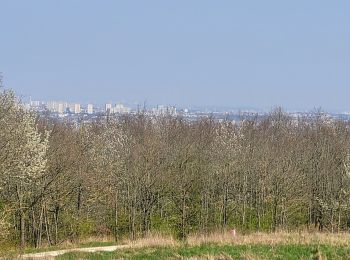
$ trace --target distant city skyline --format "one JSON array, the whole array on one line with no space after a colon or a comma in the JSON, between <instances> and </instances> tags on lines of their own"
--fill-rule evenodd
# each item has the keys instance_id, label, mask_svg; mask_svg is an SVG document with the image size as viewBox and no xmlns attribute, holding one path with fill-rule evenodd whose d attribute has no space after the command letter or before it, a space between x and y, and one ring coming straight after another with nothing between
<instances>
[{"instance_id":1,"label":"distant city skyline","mask_svg":"<svg viewBox=\"0 0 350 260\"><path fill-rule=\"evenodd\" d=\"M1 33L0 50L0 70L4 77L4 85L15 90L18 95L43 100L67 100L79 103L94 103L119 102L130 104L163 104L184 107L251 107L266 110L280 105L288 110L311 110L317 106L327 111L350 111L350 78L348 70L350 66L350 1L301 0L289 1L268 0L264 1L233 1L225 0L217 2L201 0L187 1L115 1L111 0L97 1L88 0L36 1L2 0L0 22Z\"/></svg>"},{"instance_id":2,"label":"distant city skyline","mask_svg":"<svg viewBox=\"0 0 350 260\"><path fill-rule=\"evenodd\" d=\"M142 107L132 108L119 103L106 103L104 106L91 104L70 103L65 101L46 101L30 100L30 103L24 103L24 108L38 112L38 115L50 116L59 120L67 120L70 122L74 122L77 124L92 122L98 118L105 118L109 116L136 115L141 111L142 114L152 117L165 116L180 116L187 120L193 121L203 117L205 118L210 117L218 121L228 120L235 124L241 122L243 118L248 119L262 119L272 111L249 109L215 109L210 108L198 109L179 108L179 107L163 105L158 105L154 107ZM295 123L299 121L300 118L309 118L314 116L317 114L322 116L324 122L334 122L338 120L346 122L350 122L350 112L336 113L330 113L326 111L321 111L317 109L310 111L285 111Z\"/></svg>"},{"instance_id":3,"label":"distant city skyline","mask_svg":"<svg viewBox=\"0 0 350 260\"><path fill-rule=\"evenodd\" d=\"M208 114L215 112L224 113L232 113L236 114L245 113L250 113L254 114L257 113L262 115L267 114L276 109L281 108L288 114L300 113L303 114L316 113L321 112L326 114L341 115L350 115L350 111L340 110L338 111L334 110L332 111L323 109L322 107L315 107L311 109L287 109L280 106L275 106L267 109L263 108L251 107L219 106L194 106L196 105L188 106L179 106L171 104L145 104L147 103L139 104L130 104L123 102L107 102L103 103L89 102L73 102L65 100L35 100L30 97L28 100L22 98L21 101L27 108L35 108L42 107L52 112L80 114L81 113L94 114L97 112L105 112L108 110L113 113L125 113L136 112L140 110L151 111L157 109L163 110L174 109L180 111L189 111Z\"/></svg>"}]
</instances>

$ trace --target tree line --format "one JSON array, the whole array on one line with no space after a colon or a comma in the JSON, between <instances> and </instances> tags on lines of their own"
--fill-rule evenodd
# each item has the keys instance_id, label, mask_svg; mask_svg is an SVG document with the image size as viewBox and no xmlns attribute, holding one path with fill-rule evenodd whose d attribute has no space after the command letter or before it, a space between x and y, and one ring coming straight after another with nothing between
<instances>
[{"instance_id":1,"label":"tree line","mask_svg":"<svg viewBox=\"0 0 350 260\"><path fill-rule=\"evenodd\" d=\"M238 124L228 120L218 121L210 117L189 121L184 118L167 116L150 117L142 113L130 116L110 116L77 125L38 115L23 108L13 92L2 89L0 96L0 241L12 241L22 246L29 245L39 247L44 244L55 245L68 240L75 241L83 237L105 235L114 236L116 240L126 237L133 239L144 236L152 232L159 232L185 239L191 233L207 233L235 228L242 232L311 229L335 232L350 230L350 124L343 121L331 121L320 112L296 119L291 117L281 109L272 110L267 117L243 119Z\"/></svg>"}]
</instances>

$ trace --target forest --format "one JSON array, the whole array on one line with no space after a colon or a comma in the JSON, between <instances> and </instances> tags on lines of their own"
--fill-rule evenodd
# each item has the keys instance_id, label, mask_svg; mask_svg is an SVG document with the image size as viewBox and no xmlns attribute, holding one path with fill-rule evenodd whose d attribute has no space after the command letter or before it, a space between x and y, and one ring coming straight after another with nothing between
<instances>
[{"instance_id":1,"label":"forest","mask_svg":"<svg viewBox=\"0 0 350 260\"><path fill-rule=\"evenodd\" d=\"M112 236L117 240L124 238L136 239L155 232L171 235L183 241L190 234L207 234L234 228L242 232L269 232L313 229L328 232L348 231L350 227L350 126L348 122L331 120L320 111L295 119L280 108L273 109L266 117L244 118L239 122L219 121L209 117L190 121L184 118L168 116L151 117L144 114L100 117L96 121L79 124L61 121L24 109L13 91L2 89L0 95L0 241L7 241L23 247L30 246L56 245L64 241L74 241L84 237L103 236Z\"/></svg>"}]
</instances>

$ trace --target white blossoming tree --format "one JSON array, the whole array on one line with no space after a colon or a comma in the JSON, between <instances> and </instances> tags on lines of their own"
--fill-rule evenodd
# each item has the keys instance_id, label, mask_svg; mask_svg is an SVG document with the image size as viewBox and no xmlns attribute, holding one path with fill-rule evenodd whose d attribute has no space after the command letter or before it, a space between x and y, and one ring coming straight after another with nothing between
<instances>
[{"instance_id":1,"label":"white blossoming tree","mask_svg":"<svg viewBox=\"0 0 350 260\"><path fill-rule=\"evenodd\" d=\"M42 134L38 131L34 114L24 109L19 102L17 102L13 93L4 90L0 95L0 129L1 127L0 142L1 147L0 156L0 190L2 199L12 204L14 209L18 212L20 225L19 226L21 244L24 248L26 239L25 234L25 218L29 203L33 199L35 187L39 185L41 179L45 172L47 162L45 157L48 147L48 142L49 132Z\"/></svg>"}]
</instances>

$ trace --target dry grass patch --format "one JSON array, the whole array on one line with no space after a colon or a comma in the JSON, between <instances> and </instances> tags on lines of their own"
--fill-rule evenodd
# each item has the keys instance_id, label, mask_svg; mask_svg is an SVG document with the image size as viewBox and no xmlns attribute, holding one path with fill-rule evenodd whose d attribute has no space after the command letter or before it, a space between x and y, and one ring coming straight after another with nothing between
<instances>
[{"instance_id":1,"label":"dry grass patch","mask_svg":"<svg viewBox=\"0 0 350 260\"><path fill-rule=\"evenodd\" d=\"M172 237L159 234L152 234L145 237L146 238L141 238L133 241L128 239L122 241L122 244L130 245L131 248L155 247L173 247L178 246L181 244L179 242Z\"/></svg>"},{"instance_id":2,"label":"dry grass patch","mask_svg":"<svg viewBox=\"0 0 350 260\"><path fill-rule=\"evenodd\" d=\"M350 247L350 233L332 233L307 232L287 232L265 233L254 233L242 235L238 233L235 237L229 232L223 232L225 233L218 232L205 235L193 235L189 236L186 242L187 245L192 247L206 244L229 245L288 245L292 244L299 245L312 245L323 244L333 246L337 246ZM126 239L120 242L125 245L130 245L131 248L154 247L177 247L184 244L170 236L159 234L151 234L143 238L141 238L133 241L128 239Z\"/></svg>"},{"instance_id":3,"label":"dry grass patch","mask_svg":"<svg viewBox=\"0 0 350 260\"><path fill-rule=\"evenodd\" d=\"M289 232L266 233L255 233L243 235L238 234L235 236L233 236L228 232L224 233L214 233L207 235L194 235L189 237L187 242L191 246L196 246L208 243L212 243L222 245L232 244L235 245L243 245L252 244L271 245L300 244L304 245L319 244L325 244L335 246L346 246L350 247L350 233L333 233L302 232L298 233L294 232L288 233Z\"/></svg>"}]
</instances>

